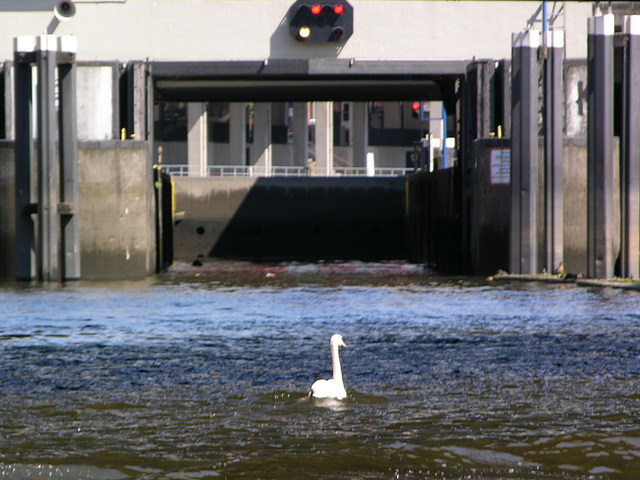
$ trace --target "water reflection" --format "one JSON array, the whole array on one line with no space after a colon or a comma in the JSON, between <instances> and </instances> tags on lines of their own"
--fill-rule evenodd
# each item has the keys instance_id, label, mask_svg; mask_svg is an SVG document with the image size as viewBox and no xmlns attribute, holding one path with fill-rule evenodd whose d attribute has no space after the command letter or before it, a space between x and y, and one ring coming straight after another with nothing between
<instances>
[{"instance_id":1,"label":"water reflection","mask_svg":"<svg viewBox=\"0 0 640 480\"><path fill-rule=\"evenodd\" d=\"M295 271L274 276L225 274L192 276L183 271L140 283L85 283L47 288L4 285L0 290L4 318L0 326L0 474L6 478L219 478L426 479L635 478L640 468L640 323L640 296L633 292L526 284L495 285L456 279L437 279L417 272L387 275L361 273L305 276ZM328 336L340 331L350 347L341 353L348 398L335 407L304 399L313 380L331 375Z\"/></svg>"}]
</instances>

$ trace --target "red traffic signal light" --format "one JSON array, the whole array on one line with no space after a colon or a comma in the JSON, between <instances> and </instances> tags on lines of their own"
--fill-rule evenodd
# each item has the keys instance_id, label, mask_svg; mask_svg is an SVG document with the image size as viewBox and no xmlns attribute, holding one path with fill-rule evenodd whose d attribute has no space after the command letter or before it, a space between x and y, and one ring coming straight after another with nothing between
<instances>
[{"instance_id":1,"label":"red traffic signal light","mask_svg":"<svg viewBox=\"0 0 640 480\"><path fill-rule=\"evenodd\" d=\"M325 0L321 2L307 0L298 0L290 7L288 16L290 35L300 42L329 42L346 41L353 32L353 8L346 0Z\"/></svg>"},{"instance_id":2,"label":"red traffic signal light","mask_svg":"<svg viewBox=\"0 0 640 480\"><path fill-rule=\"evenodd\" d=\"M421 119L422 102L418 101L414 101L411 105L412 113L412 117L417 119Z\"/></svg>"}]
</instances>

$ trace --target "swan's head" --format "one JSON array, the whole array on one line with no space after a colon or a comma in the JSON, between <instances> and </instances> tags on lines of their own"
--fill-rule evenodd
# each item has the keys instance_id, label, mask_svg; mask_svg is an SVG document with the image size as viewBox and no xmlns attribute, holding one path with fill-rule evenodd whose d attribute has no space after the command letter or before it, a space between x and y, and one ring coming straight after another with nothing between
<instances>
[{"instance_id":1,"label":"swan's head","mask_svg":"<svg viewBox=\"0 0 640 480\"><path fill-rule=\"evenodd\" d=\"M346 343L344 341L342 336L338 334L335 334L331 337L330 344L332 347L335 346L347 347Z\"/></svg>"}]
</instances>

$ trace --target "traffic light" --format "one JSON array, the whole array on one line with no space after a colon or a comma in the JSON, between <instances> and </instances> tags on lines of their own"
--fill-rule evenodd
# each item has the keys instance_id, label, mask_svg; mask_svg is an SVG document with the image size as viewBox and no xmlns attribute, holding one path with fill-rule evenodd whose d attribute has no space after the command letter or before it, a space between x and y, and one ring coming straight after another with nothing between
<instances>
[{"instance_id":1,"label":"traffic light","mask_svg":"<svg viewBox=\"0 0 640 480\"><path fill-rule=\"evenodd\" d=\"M297 40L301 42L344 42L353 34L353 7L346 1L322 1L298 0L290 7L288 16L290 34Z\"/></svg>"},{"instance_id":2,"label":"traffic light","mask_svg":"<svg viewBox=\"0 0 640 480\"><path fill-rule=\"evenodd\" d=\"M429 107L429 102L423 101L411 101L412 118L418 119L422 121L428 121L430 116Z\"/></svg>"},{"instance_id":3,"label":"traffic light","mask_svg":"<svg viewBox=\"0 0 640 480\"><path fill-rule=\"evenodd\" d=\"M422 102L417 101L413 101L415 102L412 102L412 117L418 119L421 117L422 106Z\"/></svg>"}]
</instances>

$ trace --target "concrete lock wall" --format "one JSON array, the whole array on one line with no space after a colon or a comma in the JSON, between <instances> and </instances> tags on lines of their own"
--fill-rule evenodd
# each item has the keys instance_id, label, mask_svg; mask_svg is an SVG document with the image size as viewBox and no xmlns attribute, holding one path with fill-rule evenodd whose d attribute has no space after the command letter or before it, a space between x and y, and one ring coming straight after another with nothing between
<instances>
[{"instance_id":1,"label":"concrete lock wall","mask_svg":"<svg viewBox=\"0 0 640 480\"><path fill-rule=\"evenodd\" d=\"M405 258L404 243L404 210L405 178L274 178L199 178L179 177L174 179L177 223L174 230L175 260L193 261L197 256L244 259L259 261L282 260L392 260Z\"/></svg>"},{"instance_id":2,"label":"concrete lock wall","mask_svg":"<svg viewBox=\"0 0 640 480\"><path fill-rule=\"evenodd\" d=\"M152 200L151 170L148 158L148 144L144 142L103 141L99 142L81 142L79 150L79 196L81 273L82 279L110 279L141 278L155 272L154 206ZM15 220L14 179L15 175L13 142L0 142L0 279L15 279Z\"/></svg>"},{"instance_id":3,"label":"concrete lock wall","mask_svg":"<svg viewBox=\"0 0 640 480\"><path fill-rule=\"evenodd\" d=\"M472 194L470 200L470 258L473 273L484 275L493 274L499 269L508 270L509 235L511 188L507 179L510 172L503 170L510 162L510 139L480 139L474 142L475 160L469 190ZM586 274L587 250L587 145L585 138L565 138L563 152L563 242L565 271L578 274ZM544 249L544 169L540 168L538 205L539 271L543 269ZM614 151L614 204L619 206L619 164L618 147ZM614 231L619 232L620 219L619 209L616 209ZM539 161L543 162L544 148L540 139ZM619 237L616 241L616 252L619 248ZM501 159L497 159L497 154L506 155ZM501 167L503 175L498 172Z\"/></svg>"},{"instance_id":4,"label":"concrete lock wall","mask_svg":"<svg viewBox=\"0 0 640 480\"><path fill-rule=\"evenodd\" d=\"M81 258L82 278L110 279L125 278L140 278L155 272L155 207L152 196L152 172L148 156L148 143L139 141L109 141L105 142L80 142L79 165L81 245Z\"/></svg>"}]
</instances>

